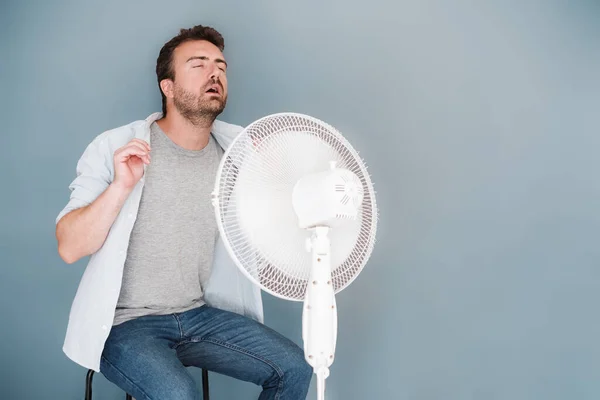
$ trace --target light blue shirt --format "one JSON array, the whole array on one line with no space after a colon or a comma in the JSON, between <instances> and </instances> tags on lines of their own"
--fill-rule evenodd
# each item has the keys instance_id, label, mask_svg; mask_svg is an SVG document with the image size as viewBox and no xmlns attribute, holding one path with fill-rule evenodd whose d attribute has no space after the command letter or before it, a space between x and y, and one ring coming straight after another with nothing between
<instances>
[{"instance_id":1,"label":"light blue shirt","mask_svg":"<svg viewBox=\"0 0 600 400\"><path fill-rule=\"evenodd\" d=\"M84 367L98 371L104 344L110 332L120 291L129 238L136 218L144 184L143 176L129 196L115 220L102 247L91 256L81 280L71 308L63 350L70 359ZM147 118L100 134L90 143L77 163L76 177L70 185L71 194L69 202L56 218L56 223L67 213L92 203L107 188L114 178L113 156L115 151L135 137L150 142L150 124L162 117L162 113L154 113ZM238 313L263 323L263 311L260 288L250 282L230 257L220 237L216 245L211 275L205 288L204 301L211 306ZM242 130L242 127L215 120L211 132L224 151Z\"/></svg>"}]
</instances>

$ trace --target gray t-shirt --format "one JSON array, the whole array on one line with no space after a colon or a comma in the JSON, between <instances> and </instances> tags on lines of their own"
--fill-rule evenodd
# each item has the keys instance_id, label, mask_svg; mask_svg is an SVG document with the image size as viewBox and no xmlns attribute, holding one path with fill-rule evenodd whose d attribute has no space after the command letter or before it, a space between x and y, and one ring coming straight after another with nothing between
<instances>
[{"instance_id":1,"label":"gray t-shirt","mask_svg":"<svg viewBox=\"0 0 600 400\"><path fill-rule=\"evenodd\" d=\"M203 287L210 275L218 230L211 202L211 195L222 150L211 134L208 146L198 151L186 150L174 143L154 122L151 126L151 162L146 169L145 182L138 213L131 235L124 270L121 290L115 314L114 325L142 316L183 312L203 305Z\"/></svg>"}]
</instances>

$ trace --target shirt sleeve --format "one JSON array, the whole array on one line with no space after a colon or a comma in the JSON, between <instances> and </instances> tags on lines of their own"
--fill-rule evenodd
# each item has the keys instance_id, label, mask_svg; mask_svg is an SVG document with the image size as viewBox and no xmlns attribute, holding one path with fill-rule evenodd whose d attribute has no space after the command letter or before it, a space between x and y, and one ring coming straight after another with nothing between
<instances>
[{"instance_id":1,"label":"shirt sleeve","mask_svg":"<svg viewBox=\"0 0 600 400\"><path fill-rule=\"evenodd\" d=\"M69 186L70 192L70 198L67 204L58 215L55 222L57 224L64 215L74 210L88 205L94 201L101 193L103 193L112 181L112 156L109 151L108 146L101 134L89 144L78 161L76 168L76 176Z\"/></svg>"}]
</instances>

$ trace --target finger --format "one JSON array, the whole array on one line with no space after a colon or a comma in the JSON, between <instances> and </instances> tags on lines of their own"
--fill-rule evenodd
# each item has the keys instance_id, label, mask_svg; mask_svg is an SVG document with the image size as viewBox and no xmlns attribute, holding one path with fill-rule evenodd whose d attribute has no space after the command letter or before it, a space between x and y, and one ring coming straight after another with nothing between
<instances>
[{"instance_id":1,"label":"finger","mask_svg":"<svg viewBox=\"0 0 600 400\"><path fill-rule=\"evenodd\" d=\"M114 153L115 155L123 153L123 152L132 147L137 148L145 152L148 150L139 144L135 144L131 142L128 142L128 143L121 147L117 149Z\"/></svg>"},{"instance_id":2,"label":"finger","mask_svg":"<svg viewBox=\"0 0 600 400\"><path fill-rule=\"evenodd\" d=\"M142 144L149 152L151 149L149 143L141 139L139 139L135 138L131 140L130 143L133 142L139 143Z\"/></svg>"},{"instance_id":3,"label":"finger","mask_svg":"<svg viewBox=\"0 0 600 400\"><path fill-rule=\"evenodd\" d=\"M150 164L150 160L149 156L144 156L146 157L142 157L141 160L144 164L148 165Z\"/></svg>"},{"instance_id":4,"label":"finger","mask_svg":"<svg viewBox=\"0 0 600 400\"><path fill-rule=\"evenodd\" d=\"M139 145L135 145L131 144L126 146L116 155L119 159L119 161L123 162L124 157L128 157L132 155L135 155L141 158L149 155L148 151L145 149L141 149Z\"/></svg>"},{"instance_id":5,"label":"finger","mask_svg":"<svg viewBox=\"0 0 600 400\"><path fill-rule=\"evenodd\" d=\"M140 157L143 162L148 165L151 161L151 155L150 153L146 153L145 155Z\"/></svg>"},{"instance_id":6,"label":"finger","mask_svg":"<svg viewBox=\"0 0 600 400\"><path fill-rule=\"evenodd\" d=\"M121 163L126 163L133 159L136 159L147 165L149 165L151 161L149 155L142 155L142 156L134 154L124 156L123 160L120 160Z\"/></svg>"},{"instance_id":7,"label":"finger","mask_svg":"<svg viewBox=\"0 0 600 400\"><path fill-rule=\"evenodd\" d=\"M142 144L138 142L130 142L124 147L130 146L134 146L147 153L150 151L147 147Z\"/></svg>"},{"instance_id":8,"label":"finger","mask_svg":"<svg viewBox=\"0 0 600 400\"><path fill-rule=\"evenodd\" d=\"M146 153L149 151L144 145L138 142L135 142L131 141L125 145L117 150L115 153L115 154L120 153L131 147L137 148Z\"/></svg>"},{"instance_id":9,"label":"finger","mask_svg":"<svg viewBox=\"0 0 600 400\"><path fill-rule=\"evenodd\" d=\"M125 161L132 156L138 156L139 158L143 158L148 156L147 152L139 149L139 148L134 146L130 146L125 148L116 154L116 157L119 162L123 162Z\"/></svg>"}]
</instances>

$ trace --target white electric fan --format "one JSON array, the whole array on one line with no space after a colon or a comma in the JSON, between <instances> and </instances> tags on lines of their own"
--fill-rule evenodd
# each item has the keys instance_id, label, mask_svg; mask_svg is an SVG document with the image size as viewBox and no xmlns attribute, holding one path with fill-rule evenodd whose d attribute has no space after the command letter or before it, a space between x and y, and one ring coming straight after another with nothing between
<instances>
[{"instance_id":1,"label":"white electric fan","mask_svg":"<svg viewBox=\"0 0 600 400\"><path fill-rule=\"evenodd\" d=\"M213 203L219 230L229 254L248 278L268 293L287 300L304 301L302 333L305 357L317 376L318 400L324 399L325 381L334 358L337 335L337 315L335 294L349 285L361 271L372 253L377 225L377 209L373 187L365 166L358 154L343 136L331 126L313 117L294 113L280 113L264 117L247 126L234 140L223 155L217 175L213 197Z\"/></svg>"}]
</instances>

